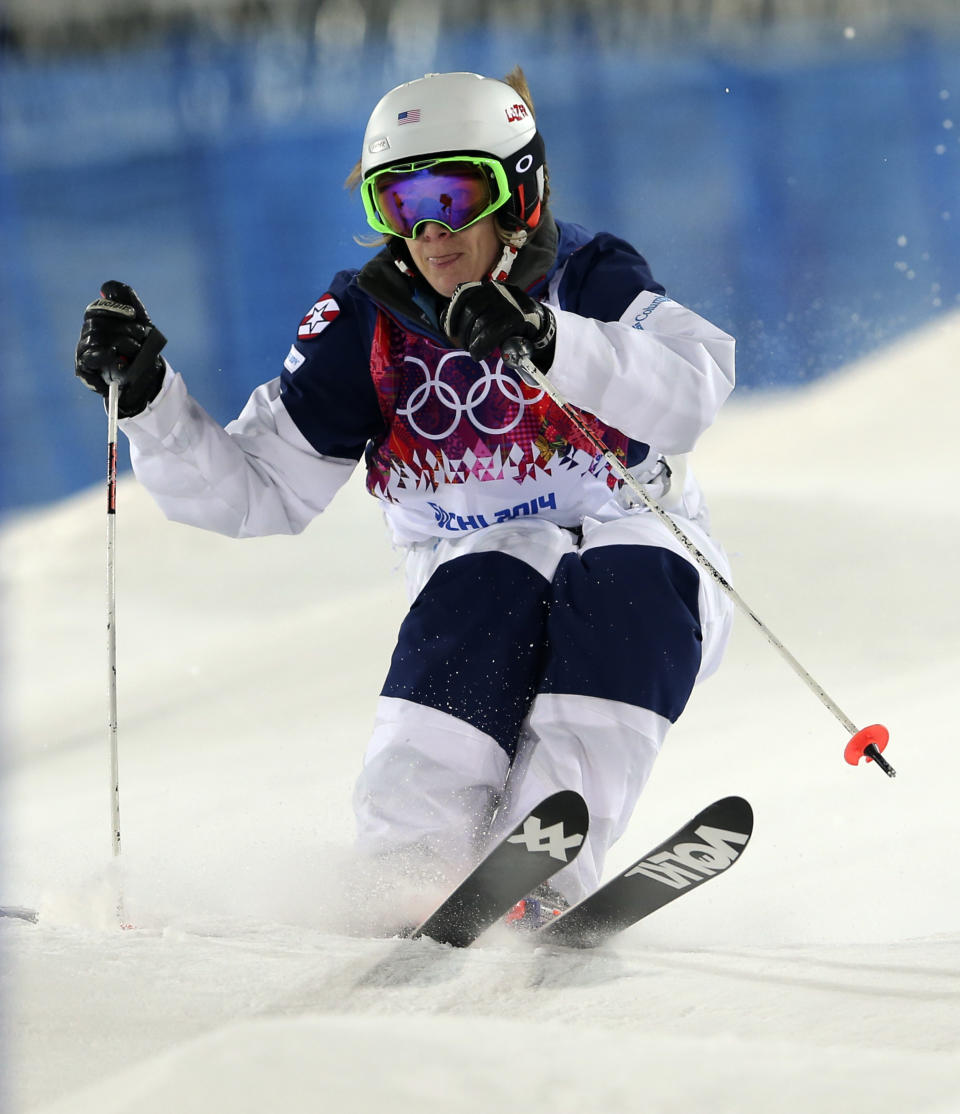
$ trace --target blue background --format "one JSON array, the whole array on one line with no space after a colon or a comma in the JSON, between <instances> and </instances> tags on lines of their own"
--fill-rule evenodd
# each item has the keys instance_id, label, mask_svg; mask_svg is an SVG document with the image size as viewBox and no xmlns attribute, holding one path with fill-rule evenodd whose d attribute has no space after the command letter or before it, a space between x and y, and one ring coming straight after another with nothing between
<instances>
[{"instance_id":1,"label":"blue background","mask_svg":"<svg viewBox=\"0 0 960 1114\"><path fill-rule=\"evenodd\" d=\"M133 284L169 342L166 354L203 405L223 423L235 415L255 385L278 374L298 322L338 268L361 264L370 253L352 240L365 232L359 200L342 189L373 104L389 87L430 70L470 69L500 77L519 61L527 72L547 150L556 215L629 238L643 252L670 294L738 336L739 391L803 384L960 304L960 39L917 30L867 41L833 32L792 41L619 50L591 43L573 29L551 35L444 34L431 51L410 57L384 41L328 50L311 38L273 32L246 39L178 36L138 50L46 61L0 56L0 511L50 501L103 479L106 423L101 405L73 376L73 353L84 307L109 277Z\"/></svg>"}]
</instances>

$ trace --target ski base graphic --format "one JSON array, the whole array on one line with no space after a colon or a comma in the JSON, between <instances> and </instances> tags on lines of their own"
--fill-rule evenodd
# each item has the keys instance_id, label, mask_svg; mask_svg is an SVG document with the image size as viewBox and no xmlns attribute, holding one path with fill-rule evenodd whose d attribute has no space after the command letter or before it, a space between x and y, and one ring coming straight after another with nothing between
<instances>
[{"instance_id":1,"label":"ski base graphic","mask_svg":"<svg viewBox=\"0 0 960 1114\"><path fill-rule=\"evenodd\" d=\"M465 948L525 896L574 859L582 846L588 830L588 812L582 797L574 791L567 790L553 794L533 809L523 821L495 846L464 880L424 922L413 931L412 937L426 936L439 942Z\"/></svg>"},{"instance_id":2,"label":"ski base graphic","mask_svg":"<svg viewBox=\"0 0 960 1114\"><path fill-rule=\"evenodd\" d=\"M745 799L734 796L719 800L706 808L671 836L575 906L537 932L537 943L553 943L582 948L594 947L726 870L737 861L753 833L753 810Z\"/></svg>"}]
</instances>

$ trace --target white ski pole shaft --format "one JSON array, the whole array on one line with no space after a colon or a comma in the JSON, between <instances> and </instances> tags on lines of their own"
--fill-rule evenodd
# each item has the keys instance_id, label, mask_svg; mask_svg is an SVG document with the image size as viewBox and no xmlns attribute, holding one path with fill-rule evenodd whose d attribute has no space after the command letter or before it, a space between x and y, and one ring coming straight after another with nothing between
<instances>
[{"instance_id":1,"label":"white ski pole shaft","mask_svg":"<svg viewBox=\"0 0 960 1114\"><path fill-rule=\"evenodd\" d=\"M110 796L111 844L113 856L118 858L121 848L119 785L116 616L116 509L119 382L111 380L108 386L107 507L107 641L109 709L108 736L110 759Z\"/></svg>"},{"instance_id":2,"label":"white ski pole shaft","mask_svg":"<svg viewBox=\"0 0 960 1114\"><path fill-rule=\"evenodd\" d=\"M699 549L682 529L650 495L619 459L582 421L544 373L540 371L525 352L526 341L506 341L502 348L503 357L528 384L542 389L576 428L603 457L613 473L625 483L647 509L656 515L697 563L718 585L738 609L780 654L804 683L855 739L862 734L846 714L785 646L761 620L722 574ZM876 761L888 776L895 776L895 772L880 753L887 739L866 727L862 733L872 732L865 740L861 753ZM848 748L848 761L856 748Z\"/></svg>"}]
</instances>

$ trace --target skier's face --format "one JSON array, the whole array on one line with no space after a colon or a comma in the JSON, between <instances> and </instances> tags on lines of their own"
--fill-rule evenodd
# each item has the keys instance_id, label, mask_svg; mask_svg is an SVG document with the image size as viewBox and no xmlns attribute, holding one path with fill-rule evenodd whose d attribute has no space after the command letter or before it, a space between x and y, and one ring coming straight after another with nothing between
<instances>
[{"instance_id":1,"label":"skier's face","mask_svg":"<svg viewBox=\"0 0 960 1114\"><path fill-rule=\"evenodd\" d=\"M449 297L459 283L482 280L492 269L502 249L496 230L493 214L461 230L453 233L437 222L426 222L420 226L415 239L406 241L414 264L433 289L442 296Z\"/></svg>"}]
</instances>

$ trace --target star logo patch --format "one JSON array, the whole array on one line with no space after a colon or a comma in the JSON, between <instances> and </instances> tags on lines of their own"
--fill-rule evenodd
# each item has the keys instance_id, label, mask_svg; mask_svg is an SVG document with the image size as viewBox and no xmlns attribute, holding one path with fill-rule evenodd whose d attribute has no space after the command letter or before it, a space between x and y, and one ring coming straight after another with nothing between
<instances>
[{"instance_id":1,"label":"star logo patch","mask_svg":"<svg viewBox=\"0 0 960 1114\"><path fill-rule=\"evenodd\" d=\"M302 320L298 329L298 339L312 339L320 335L323 331L340 313L339 305L328 292L319 300L315 304Z\"/></svg>"}]
</instances>

